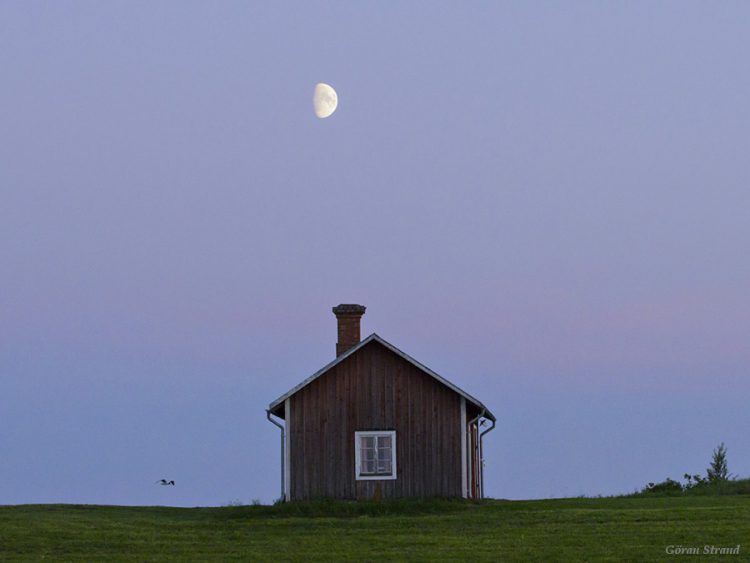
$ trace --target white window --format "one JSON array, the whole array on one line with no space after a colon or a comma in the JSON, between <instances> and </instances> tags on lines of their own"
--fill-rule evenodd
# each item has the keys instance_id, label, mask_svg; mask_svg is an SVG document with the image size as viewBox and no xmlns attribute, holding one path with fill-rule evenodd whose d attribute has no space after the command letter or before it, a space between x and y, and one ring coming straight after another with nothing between
<instances>
[{"instance_id":1,"label":"white window","mask_svg":"<svg viewBox=\"0 0 750 563\"><path fill-rule=\"evenodd\" d=\"M355 448L356 480L381 480L396 479L397 474L396 457L396 431L355 431Z\"/></svg>"}]
</instances>

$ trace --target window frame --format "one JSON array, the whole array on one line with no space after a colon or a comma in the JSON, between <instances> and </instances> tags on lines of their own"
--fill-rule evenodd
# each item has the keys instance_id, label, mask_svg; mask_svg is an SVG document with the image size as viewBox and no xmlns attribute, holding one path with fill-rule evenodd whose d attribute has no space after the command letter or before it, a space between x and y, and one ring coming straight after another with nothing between
<instances>
[{"instance_id":1,"label":"window frame","mask_svg":"<svg viewBox=\"0 0 750 563\"><path fill-rule=\"evenodd\" d=\"M355 431L355 477L357 481L368 480L395 480L397 477L397 453L396 430L381 430L379 431ZM391 474L361 474L361 438L368 437L384 437L385 435L391 438Z\"/></svg>"}]
</instances>

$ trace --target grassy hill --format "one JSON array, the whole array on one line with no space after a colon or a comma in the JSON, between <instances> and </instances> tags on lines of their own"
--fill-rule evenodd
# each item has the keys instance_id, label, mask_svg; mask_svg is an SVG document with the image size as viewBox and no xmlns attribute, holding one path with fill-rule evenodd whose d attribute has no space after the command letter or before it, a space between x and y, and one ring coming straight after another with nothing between
<instances>
[{"instance_id":1,"label":"grassy hill","mask_svg":"<svg viewBox=\"0 0 750 563\"><path fill-rule=\"evenodd\" d=\"M0 560L136 561L177 560L372 560L603 561L659 561L674 558L664 552L667 545L728 547L741 544L740 556L711 556L710 561L743 561L750 555L750 494L713 496L645 496L519 501L412 500L354 503L325 501L274 506L248 506L213 508L128 507L73 505L38 505L0 506Z\"/></svg>"}]
</instances>

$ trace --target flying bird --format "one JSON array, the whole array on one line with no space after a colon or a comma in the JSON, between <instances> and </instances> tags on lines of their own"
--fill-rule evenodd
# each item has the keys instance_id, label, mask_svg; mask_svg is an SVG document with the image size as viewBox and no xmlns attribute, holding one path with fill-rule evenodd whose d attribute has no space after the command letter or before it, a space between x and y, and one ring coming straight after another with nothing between
<instances>
[{"instance_id":1,"label":"flying bird","mask_svg":"<svg viewBox=\"0 0 750 563\"><path fill-rule=\"evenodd\" d=\"M175 481L174 480L170 480L162 479L156 482L156 483L161 485L164 486L170 485L174 486L175 485Z\"/></svg>"}]
</instances>

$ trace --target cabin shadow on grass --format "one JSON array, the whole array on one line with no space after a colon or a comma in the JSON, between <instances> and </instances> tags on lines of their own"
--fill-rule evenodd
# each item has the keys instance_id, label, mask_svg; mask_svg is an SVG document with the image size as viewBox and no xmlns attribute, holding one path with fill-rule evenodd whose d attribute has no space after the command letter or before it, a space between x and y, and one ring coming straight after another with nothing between
<instances>
[{"instance_id":1,"label":"cabin shadow on grass","mask_svg":"<svg viewBox=\"0 0 750 563\"><path fill-rule=\"evenodd\" d=\"M475 510L483 504L496 501L489 499L485 501L437 497L439 498L411 498L353 501L322 498L306 501L298 501L279 503L272 505L231 506L218 509L216 517L229 519L242 518L289 518L293 517L310 518L351 518L363 516L419 516L433 514L451 514Z\"/></svg>"},{"instance_id":2,"label":"cabin shadow on grass","mask_svg":"<svg viewBox=\"0 0 750 563\"><path fill-rule=\"evenodd\" d=\"M750 479L741 479L712 484L708 483L681 491L654 492L644 491L629 494L604 497L579 497L552 499L544 501L510 501L503 499L490 499L475 500L456 497L415 497L395 499L367 500L340 500L327 497L304 501L278 502L272 505L249 505L229 506L213 509L203 509L213 511L216 519L321 518L354 518L358 517L447 515L472 512L485 507L504 505L507 511L546 503L559 508L572 504L581 507L601 506L602 502L610 502L614 504L628 503L630 499L640 498L685 497L706 497L744 495L750 495Z\"/></svg>"}]
</instances>

